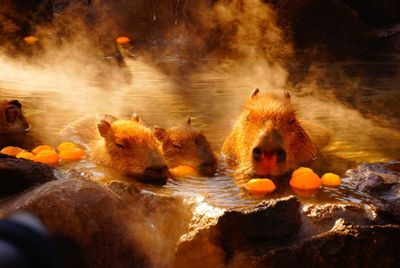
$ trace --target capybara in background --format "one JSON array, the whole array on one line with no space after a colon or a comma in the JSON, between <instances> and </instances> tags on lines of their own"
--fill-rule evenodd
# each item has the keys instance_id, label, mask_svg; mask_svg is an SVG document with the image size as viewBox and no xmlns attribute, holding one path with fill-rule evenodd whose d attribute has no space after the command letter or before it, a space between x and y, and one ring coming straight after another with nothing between
<instances>
[{"instance_id":1,"label":"capybara in background","mask_svg":"<svg viewBox=\"0 0 400 268\"><path fill-rule=\"evenodd\" d=\"M222 152L227 157L228 161L234 164L238 173L248 176L266 177L269 176L276 177L284 174L297 167L315 159L317 154L317 148L302 127L291 104L290 96L287 92L282 98L271 94L261 94L257 88L245 104L244 110L235 124L233 130L226 139L223 145Z\"/></svg>"},{"instance_id":2,"label":"capybara in background","mask_svg":"<svg viewBox=\"0 0 400 268\"><path fill-rule=\"evenodd\" d=\"M22 145L25 135L30 127L25 118L22 112L22 104L17 100L13 100L9 101L2 101L0 109L0 147L4 147L10 145Z\"/></svg>"},{"instance_id":3,"label":"capybara in background","mask_svg":"<svg viewBox=\"0 0 400 268\"><path fill-rule=\"evenodd\" d=\"M186 165L195 169L200 175L209 176L214 175L216 171L217 161L212 149L205 136L191 125L191 118L189 117L185 123L181 126L171 128L167 130L159 127L154 127L154 135L161 143L161 149L163 154L169 168L174 168L181 165Z\"/></svg>"},{"instance_id":4,"label":"capybara in background","mask_svg":"<svg viewBox=\"0 0 400 268\"><path fill-rule=\"evenodd\" d=\"M144 125L135 113L130 120L118 119L110 115L102 115L97 120L93 117L87 117L73 123L62 132L62 137L86 146L91 152L91 158L104 165L115 169L130 177L132 177L144 182L165 184L169 175L168 169L159 148L159 144L154 137L151 129Z\"/></svg>"}]
</instances>

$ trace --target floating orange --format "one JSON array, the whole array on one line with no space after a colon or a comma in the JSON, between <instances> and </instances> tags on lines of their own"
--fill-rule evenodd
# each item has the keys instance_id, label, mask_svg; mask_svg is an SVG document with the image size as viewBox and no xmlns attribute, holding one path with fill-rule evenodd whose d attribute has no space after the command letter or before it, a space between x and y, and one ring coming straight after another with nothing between
<instances>
[{"instance_id":1,"label":"floating orange","mask_svg":"<svg viewBox=\"0 0 400 268\"><path fill-rule=\"evenodd\" d=\"M21 158L29 160L31 160L35 157L34 156L32 153L25 151L23 151L16 155L16 158Z\"/></svg>"},{"instance_id":2,"label":"floating orange","mask_svg":"<svg viewBox=\"0 0 400 268\"><path fill-rule=\"evenodd\" d=\"M198 175L197 171L193 167L185 165L181 165L174 168L169 169L170 173L175 177L183 177L192 176L196 176Z\"/></svg>"},{"instance_id":3,"label":"floating orange","mask_svg":"<svg viewBox=\"0 0 400 268\"><path fill-rule=\"evenodd\" d=\"M321 179L322 183L324 186L335 187L339 186L341 184L341 180L340 176L337 175L333 173L327 173L323 175Z\"/></svg>"},{"instance_id":4,"label":"floating orange","mask_svg":"<svg viewBox=\"0 0 400 268\"><path fill-rule=\"evenodd\" d=\"M84 150L81 150L83 149L76 147L72 147L74 148L70 148L62 150L59 154L62 160L67 161L77 161L81 159L85 154Z\"/></svg>"},{"instance_id":5,"label":"floating orange","mask_svg":"<svg viewBox=\"0 0 400 268\"><path fill-rule=\"evenodd\" d=\"M127 44L131 41L130 40L129 38L125 36L120 36L122 37L117 37L116 40L117 43L121 45Z\"/></svg>"},{"instance_id":6,"label":"floating orange","mask_svg":"<svg viewBox=\"0 0 400 268\"><path fill-rule=\"evenodd\" d=\"M34 155L36 155L42 151L45 150L50 150L55 151L55 148L49 145L41 145L39 146L38 146L31 151Z\"/></svg>"},{"instance_id":7,"label":"floating orange","mask_svg":"<svg viewBox=\"0 0 400 268\"><path fill-rule=\"evenodd\" d=\"M293 172L290 182L291 187L300 190L314 190L320 188L321 184L321 180L317 174L312 171L312 169L302 167Z\"/></svg>"},{"instance_id":8,"label":"floating orange","mask_svg":"<svg viewBox=\"0 0 400 268\"><path fill-rule=\"evenodd\" d=\"M25 150L21 148L12 146L6 146L8 147L4 147L0 152L0 153L12 156L15 156L22 152L25 152Z\"/></svg>"},{"instance_id":9,"label":"floating orange","mask_svg":"<svg viewBox=\"0 0 400 268\"><path fill-rule=\"evenodd\" d=\"M59 152L66 150L68 150L74 148L78 148L78 145L74 144L76 143L68 142L64 142L58 145L60 146L57 147L58 151L61 151Z\"/></svg>"},{"instance_id":10,"label":"floating orange","mask_svg":"<svg viewBox=\"0 0 400 268\"><path fill-rule=\"evenodd\" d=\"M27 36L23 38L23 41L26 43L32 45L30 44L34 44L38 42L39 40L40 39L35 36Z\"/></svg>"},{"instance_id":11,"label":"floating orange","mask_svg":"<svg viewBox=\"0 0 400 268\"><path fill-rule=\"evenodd\" d=\"M58 154L53 150L42 150L36 154L33 158L32 160L36 162L38 162L53 166L57 164L59 162L60 158Z\"/></svg>"},{"instance_id":12,"label":"floating orange","mask_svg":"<svg viewBox=\"0 0 400 268\"><path fill-rule=\"evenodd\" d=\"M246 187L252 194L257 195L264 195L272 192L275 191L276 187L272 180L268 179L251 179L251 180L247 182Z\"/></svg>"}]
</instances>

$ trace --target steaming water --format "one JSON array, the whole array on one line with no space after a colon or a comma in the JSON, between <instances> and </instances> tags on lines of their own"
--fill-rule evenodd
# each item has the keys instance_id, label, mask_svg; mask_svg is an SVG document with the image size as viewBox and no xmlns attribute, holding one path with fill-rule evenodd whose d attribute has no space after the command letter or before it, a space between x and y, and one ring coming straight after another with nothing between
<instances>
[{"instance_id":1,"label":"steaming water","mask_svg":"<svg viewBox=\"0 0 400 268\"><path fill-rule=\"evenodd\" d=\"M109 113L121 117L127 117L134 112L138 113L146 124L167 127L183 123L188 115L193 116L193 124L204 132L213 146L214 150L218 152L236 117L240 112L241 105L255 87L281 94L281 89L276 90L270 74L266 80L261 71L252 67L246 72L233 72L230 64L221 64L209 69L207 63L211 59L204 59L201 63L205 68L200 67L194 72L167 74L155 66L163 65L165 69L173 69L188 62L172 57L150 63L142 58L129 61L126 68L117 70L122 76L131 75L132 83L114 82L107 72L98 72L83 68L81 64L74 68L73 60L70 66L67 58L63 67L55 65L45 65L38 68L19 64L7 58L0 59L0 96L6 99L17 98L23 103L25 112L32 125L34 141L31 147L43 143L56 145L60 141L58 133L69 122L88 114ZM393 73L389 77L386 72L376 72L376 76L365 79L365 75L360 73L349 75L338 71L346 68L353 70L362 65L374 70L384 68L399 70L400 60L394 56L384 56L358 63L340 62L324 66L317 66L315 70L325 70L329 74L323 82L318 84L311 80L307 84L291 89L293 100L301 117L321 126L330 133L331 139L323 151L337 157L338 166L347 161L362 162L384 161L399 158L400 146L399 120L398 115L400 102L398 90L399 74ZM267 197L253 197L229 176L220 175L210 178L200 178L192 177L171 181L162 188L140 184L138 186L151 191L192 196L197 194L205 196L210 203L222 207L244 207L267 198L293 194L287 187ZM302 199L308 202L322 202L328 200L362 202L362 197L353 191L344 179L342 186L336 189L323 188L316 196ZM96 165L88 160L63 166L64 170L75 169L97 180L124 179ZM342 172L339 168L331 171ZM66 64L72 68L65 68Z\"/></svg>"}]
</instances>

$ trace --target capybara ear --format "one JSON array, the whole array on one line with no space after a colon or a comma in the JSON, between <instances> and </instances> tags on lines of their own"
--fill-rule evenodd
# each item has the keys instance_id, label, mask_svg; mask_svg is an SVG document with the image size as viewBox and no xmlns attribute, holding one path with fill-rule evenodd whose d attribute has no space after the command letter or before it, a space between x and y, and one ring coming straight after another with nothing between
<instances>
[{"instance_id":1,"label":"capybara ear","mask_svg":"<svg viewBox=\"0 0 400 268\"><path fill-rule=\"evenodd\" d=\"M111 124L108 121L104 120L100 120L99 124L97 125L100 135L107 140L113 137L113 132Z\"/></svg>"},{"instance_id":2,"label":"capybara ear","mask_svg":"<svg viewBox=\"0 0 400 268\"><path fill-rule=\"evenodd\" d=\"M291 100L291 96L289 92L287 90L284 94L284 97L288 100L290 101Z\"/></svg>"},{"instance_id":3,"label":"capybara ear","mask_svg":"<svg viewBox=\"0 0 400 268\"><path fill-rule=\"evenodd\" d=\"M257 88L256 88L251 95L251 98L253 98L257 96L259 94L260 90Z\"/></svg>"},{"instance_id":4,"label":"capybara ear","mask_svg":"<svg viewBox=\"0 0 400 268\"><path fill-rule=\"evenodd\" d=\"M153 129L153 134L156 139L160 142L164 142L166 140L167 136L167 131L163 128L156 126Z\"/></svg>"},{"instance_id":5,"label":"capybara ear","mask_svg":"<svg viewBox=\"0 0 400 268\"><path fill-rule=\"evenodd\" d=\"M188 116L186 123L189 127L190 126L192 121L191 116Z\"/></svg>"},{"instance_id":6,"label":"capybara ear","mask_svg":"<svg viewBox=\"0 0 400 268\"><path fill-rule=\"evenodd\" d=\"M115 116L108 114L102 114L98 117L100 122L102 120L109 122L107 123L111 124L116 121L118 120Z\"/></svg>"},{"instance_id":7,"label":"capybara ear","mask_svg":"<svg viewBox=\"0 0 400 268\"><path fill-rule=\"evenodd\" d=\"M22 109L22 104L17 100L12 100L8 102L8 105L14 106L18 108L18 109Z\"/></svg>"},{"instance_id":8,"label":"capybara ear","mask_svg":"<svg viewBox=\"0 0 400 268\"><path fill-rule=\"evenodd\" d=\"M132 120L139 123L141 122L141 120L137 113L133 113L131 117L131 121Z\"/></svg>"}]
</instances>

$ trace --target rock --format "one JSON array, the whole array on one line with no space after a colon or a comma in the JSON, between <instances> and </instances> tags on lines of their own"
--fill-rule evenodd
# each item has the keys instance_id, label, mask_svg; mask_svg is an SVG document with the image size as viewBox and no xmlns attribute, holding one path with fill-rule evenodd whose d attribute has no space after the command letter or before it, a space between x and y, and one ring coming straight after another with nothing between
<instances>
[{"instance_id":1,"label":"rock","mask_svg":"<svg viewBox=\"0 0 400 268\"><path fill-rule=\"evenodd\" d=\"M19 159L5 155L0 154L0 198L2 198L21 192L31 187L50 181L55 180L54 169L44 164L38 163L28 160L23 159Z\"/></svg>"},{"instance_id":2,"label":"rock","mask_svg":"<svg viewBox=\"0 0 400 268\"><path fill-rule=\"evenodd\" d=\"M205 204L199 203L197 208L194 209L194 217L188 233L183 236L177 247L177 252L174 267L186 267L190 264L193 267L214 267L232 258L237 251L247 248L256 248L260 246L275 246L291 240L296 236L301 226L300 207L299 201L294 197L288 197L288 198L266 201L252 208L246 209L226 211L208 206Z\"/></svg>"},{"instance_id":3,"label":"rock","mask_svg":"<svg viewBox=\"0 0 400 268\"><path fill-rule=\"evenodd\" d=\"M335 204L329 203L324 204L307 204L303 205L303 222L301 234L302 237L309 237L328 231L334 226L337 219L342 218L347 221L355 223L359 225L365 226L378 223L380 222L378 217L374 208L366 204L344 203L339 203Z\"/></svg>"},{"instance_id":4,"label":"rock","mask_svg":"<svg viewBox=\"0 0 400 268\"><path fill-rule=\"evenodd\" d=\"M396 161L386 163L363 163L356 168L348 171L347 175L351 177L351 182L354 187L366 195L366 198L370 199L373 204L379 208L379 212L381 216L388 218L397 222L400 222L400 174L399 167L400 163Z\"/></svg>"},{"instance_id":5,"label":"rock","mask_svg":"<svg viewBox=\"0 0 400 268\"><path fill-rule=\"evenodd\" d=\"M251 252L243 252L234 258L227 267L397 267L400 263L400 227L396 225L388 225L364 227L347 223L343 220L339 219L333 228L327 232L323 233L308 240L284 247L273 249L261 249Z\"/></svg>"},{"instance_id":6,"label":"rock","mask_svg":"<svg viewBox=\"0 0 400 268\"><path fill-rule=\"evenodd\" d=\"M141 192L132 188L131 192L125 192L121 186L117 193L125 195L123 199L115 192L116 185L112 185L113 191L104 186L91 182L79 179L63 179L49 182L19 196L0 205L0 209L7 214L22 210L29 212L37 216L49 230L72 239L80 245L90 267L167 267L172 261L177 240L185 230L179 230L180 222L184 223L182 214L184 210L180 205L179 201L164 200L165 206L155 207L162 203L161 197L153 204L150 197L140 198ZM177 210L163 210L170 205ZM136 203L127 203L127 200L136 200Z\"/></svg>"}]
</instances>

